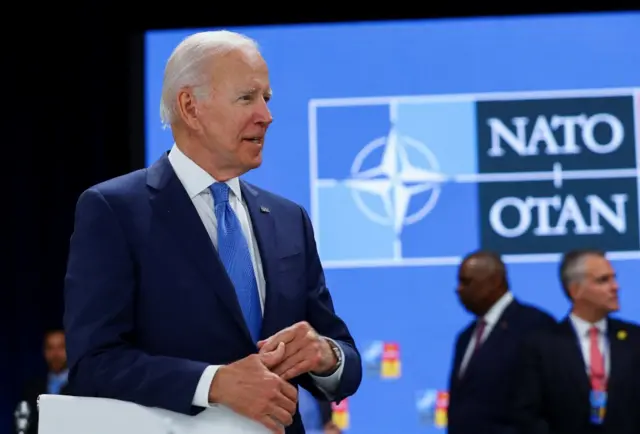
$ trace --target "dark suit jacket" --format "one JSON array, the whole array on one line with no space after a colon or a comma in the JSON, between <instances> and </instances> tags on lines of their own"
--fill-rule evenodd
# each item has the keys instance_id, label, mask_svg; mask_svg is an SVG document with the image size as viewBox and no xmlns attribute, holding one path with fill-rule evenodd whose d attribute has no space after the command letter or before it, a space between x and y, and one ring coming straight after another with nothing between
<instances>
[{"instance_id":1,"label":"dark suit jacket","mask_svg":"<svg viewBox=\"0 0 640 434\"><path fill-rule=\"evenodd\" d=\"M202 372L208 364L228 364L258 351L244 322L234 289L198 214L165 155L152 166L103 183L85 191L78 200L65 285L65 331L70 370L69 380L76 395L113 398L187 414L196 414L203 409L192 407L192 399ZM320 334L337 340L345 355L343 377L334 399L339 401L356 392L361 381L362 373L360 356L347 326L336 314L327 289L308 214L297 204L241 181L242 194L248 208L259 246L267 285L262 339L298 322L307 320ZM307 374L291 381L303 386L316 396L326 398ZM288 433L304 432L298 413Z\"/></svg>"},{"instance_id":2,"label":"dark suit jacket","mask_svg":"<svg viewBox=\"0 0 640 434\"><path fill-rule=\"evenodd\" d=\"M524 349L518 391L515 401L515 413L522 433L539 434L588 434L592 433L625 434L640 434L640 327L623 321L608 319L608 334L611 362L608 384L608 402L604 425L595 428L589 424L590 403L589 399L590 385L578 338L568 317L551 330L531 337Z\"/></svg>"},{"instance_id":3,"label":"dark suit jacket","mask_svg":"<svg viewBox=\"0 0 640 434\"><path fill-rule=\"evenodd\" d=\"M323 426L332 421L332 414L333 414L331 402L330 402L326 400L318 400L319 411L320 413L321 419Z\"/></svg>"},{"instance_id":4,"label":"dark suit jacket","mask_svg":"<svg viewBox=\"0 0 640 434\"><path fill-rule=\"evenodd\" d=\"M38 434L38 409L37 404L39 396L47 393L47 376L37 377L33 380L27 383L23 391L21 402L24 401L28 404L29 408L28 428L25 434ZM69 385L67 384L60 389L60 395L70 395Z\"/></svg>"},{"instance_id":5,"label":"dark suit jacket","mask_svg":"<svg viewBox=\"0 0 640 434\"><path fill-rule=\"evenodd\" d=\"M554 325L556 321L553 317L537 308L513 300L503 312L498 322L476 354L470 361L462 378L460 378L460 366L476 326L475 321L468 325L459 335L456 341L453 365L451 371L449 385L448 434L501 434L512 433L514 429L510 418L509 405L513 380L513 372L516 366L519 348L525 336L538 329Z\"/></svg>"}]
</instances>

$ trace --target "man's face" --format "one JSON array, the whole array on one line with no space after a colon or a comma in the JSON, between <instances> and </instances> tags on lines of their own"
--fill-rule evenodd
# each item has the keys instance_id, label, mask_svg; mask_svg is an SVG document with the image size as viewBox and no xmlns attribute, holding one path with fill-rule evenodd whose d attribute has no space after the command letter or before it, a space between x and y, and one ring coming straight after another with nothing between
<instances>
[{"instance_id":1,"label":"man's face","mask_svg":"<svg viewBox=\"0 0 640 434\"><path fill-rule=\"evenodd\" d=\"M266 63L258 52L250 50L234 50L213 60L209 72L209 86L204 86L205 90L194 103L195 115L191 125L201 144L206 148L205 153L215 164L219 170L232 171L243 173L260 166L262 159L262 151L267 130L273 119L267 105L271 95L268 69Z\"/></svg>"},{"instance_id":2,"label":"man's face","mask_svg":"<svg viewBox=\"0 0 640 434\"><path fill-rule=\"evenodd\" d=\"M467 311L477 316L483 316L490 308L495 300L495 292L499 285L494 268L480 258L470 258L459 267L457 294L460 301Z\"/></svg>"},{"instance_id":3,"label":"man's face","mask_svg":"<svg viewBox=\"0 0 640 434\"><path fill-rule=\"evenodd\" d=\"M579 308L585 308L605 315L619 310L618 288L615 272L610 263L606 258L595 255L585 258L585 275L582 280L573 284L570 289L571 295L575 306Z\"/></svg>"},{"instance_id":4,"label":"man's face","mask_svg":"<svg viewBox=\"0 0 640 434\"><path fill-rule=\"evenodd\" d=\"M65 340L65 335L61 332L53 332L48 335L45 340L44 351L44 356L50 370L54 372L59 372L66 369L67 363Z\"/></svg>"}]
</instances>

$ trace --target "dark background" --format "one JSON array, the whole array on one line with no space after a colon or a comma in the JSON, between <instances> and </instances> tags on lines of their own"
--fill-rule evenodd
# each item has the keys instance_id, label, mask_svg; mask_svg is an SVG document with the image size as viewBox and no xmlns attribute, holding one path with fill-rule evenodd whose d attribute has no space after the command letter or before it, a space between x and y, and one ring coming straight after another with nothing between
<instances>
[{"instance_id":1,"label":"dark background","mask_svg":"<svg viewBox=\"0 0 640 434\"><path fill-rule=\"evenodd\" d=\"M134 2L129 9L115 10L102 5L65 10L61 7L21 5L11 13L4 9L5 27L2 49L2 99L4 111L3 169L9 188L2 190L2 201L8 209L3 215L5 237L9 240L3 244L8 261L3 261L4 276L0 294L0 434L13 432L12 413L24 382L45 369L41 356L42 336L45 330L60 327L63 309L63 285L69 237L72 231L75 202L82 191L94 184L143 166L142 59L144 30L153 28L208 27L287 23L544 13L586 11L576 7L548 9L527 5L499 8L462 6L454 3L445 8L424 2L415 3L413 8L393 2L393 11L386 2L376 8L370 1L350 14L323 1L314 9L300 10L300 2L285 10L263 2L221 12L220 2L215 7L199 2L183 5L172 3L143 6Z\"/></svg>"}]
</instances>

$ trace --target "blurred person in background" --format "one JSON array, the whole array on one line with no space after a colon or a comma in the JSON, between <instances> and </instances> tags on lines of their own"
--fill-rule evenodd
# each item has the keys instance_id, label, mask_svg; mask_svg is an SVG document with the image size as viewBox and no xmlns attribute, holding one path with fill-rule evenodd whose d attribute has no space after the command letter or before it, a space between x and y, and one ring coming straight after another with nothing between
<instances>
[{"instance_id":1,"label":"blurred person in background","mask_svg":"<svg viewBox=\"0 0 640 434\"><path fill-rule=\"evenodd\" d=\"M613 318L609 315L619 310L618 285L615 271L603 252L598 250L575 250L565 254L560 266L560 278L563 290L571 303L570 313L556 326L531 337L524 348L515 402L515 416L522 434L640 434L640 327L636 324Z\"/></svg>"},{"instance_id":2,"label":"blurred person in background","mask_svg":"<svg viewBox=\"0 0 640 434\"><path fill-rule=\"evenodd\" d=\"M457 294L463 307L476 318L459 333L455 343L454 359L450 372L449 389L448 434L510 434L516 431L510 418L509 407L513 374L516 364L519 347L524 337L536 330L554 325L556 320L547 313L535 307L519 302L510 291L506 267L499 255L486 251L477 251L465 257L459 268Z\"/></svg>"},{"instance_id":3,"label":"blurred person in background","mask_svg":"<svg viewBox=\"0 0 640 434\"><path fill-rule=\"evenodd\" d=\"M68 386L67 379L68 375L66 349L65 342L65 335L63 331L56 329L46 333L44 337L43 353L47 368L46 373L36 376L25 385L23 392L22 399L15 412L16 432L22 432L25 434L37 434L38 430L38 422L37 403L38 397L42 394L68 394Z\"/></svg>"},{"instance_id":4,"label":"blurred person in background","mask_svg":"<svg viewBox=\"0 0 640 434\"><path fill-rule=\"evenodd\" d=\"M299 393L299 409L305 430L307 434L341 434L341 429L332 421L332 409L331 402L326 400L318 399L302 388Z\"/></svg>"},{"instance_id":5,"label":"blurred person in background","mask_svg":"<svg viewBox=\"0 0 640 434\"><path fill-rule=\"evenodd\" d=\"M321 399L339 401L357 392L362 376L361 358L346 324L336 313L316 247L312 224L304 207L242 180L241 176L261 165L267 131L273 120L268 104L272 95L268 68L254 40L228 30L193 34L179 43L167 62L162 86L161 117L173 134L175 144L151 166L96 185L83 192L78 199L65 284L65 327L70 370L69 379L74 394L116 399L190 415L202 413L214 432L265 432L296 434L304 432L296 404L299 385Z\"/></svg>"}]
</instances>

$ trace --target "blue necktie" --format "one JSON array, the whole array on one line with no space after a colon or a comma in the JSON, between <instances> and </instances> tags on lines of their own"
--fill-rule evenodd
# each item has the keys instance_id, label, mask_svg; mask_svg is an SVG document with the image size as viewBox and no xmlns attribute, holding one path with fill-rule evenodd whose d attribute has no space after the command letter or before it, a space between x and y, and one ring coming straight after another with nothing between
<instances>
[{"instance_id":1,"label":"blue necktie","mask_svg":"<svg viewBox=\"0 0 640 434\"><path fill-rule=\"evenodd\" d=\"M66 373L56 374L50 373L48 377L48 394L59 394L61 389L63 385L65 385L67 381L67 377Z\"/></svg>"},{"instance_id":2,"label":"blue necktie","mask_svg":"<svg viewBox=\"0 0 640 434\"><path fill-rule=\"evenodd\" d=\"M217 233L218 237L218 254L235 288L240 306L246 323L254 342L258 341L260 336L262 319L261 307L256 280L248 244L243 232L239 221L229 203L229 185L217 182L210 187L214 200L214 211L217 219L218 227Z\"/></svg>"}]
</instances>

